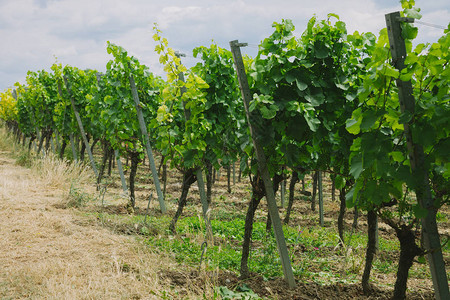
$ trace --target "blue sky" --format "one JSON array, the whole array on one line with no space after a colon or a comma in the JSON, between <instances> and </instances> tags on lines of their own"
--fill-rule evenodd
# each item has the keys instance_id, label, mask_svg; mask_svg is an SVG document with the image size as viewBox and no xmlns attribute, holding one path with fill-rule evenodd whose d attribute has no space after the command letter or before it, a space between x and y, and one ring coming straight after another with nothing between
<instances>
[{"instance_id":1,"label":"blue sky","mask_svg":"<svg viewBox=\"0 0 450 300\"><path fill-rule=\"evenodd\" d=\"M401 10L400 1L390 0L279 0L275 1L263 0L167 0L161 1L141 0L0 0L0 92L18 81L23 82L28 70L49 69L56 57L63 65L68 64L82 69L89 68L104 71L106 63L110 58L106 51L106 42L110 41L123 47L145 64L156 74L163 75L162 69L155 54L152 28L155 21L163 32L163 36L167 38L171 47L189 55L182 61L189 66L195 64L196 60L191 57L193 48L203 45L210 45L213 40L222 47L228 47L228 41L236 39L256 45L272 32L271 24L282 19L293 19L298 35L303 31L308 20L315 14L320 18L325 18L328 13L336 13L347 25L348 31L372 32L376 34L384 27L384 14ZM416 7L421 7L423 16L422 21L447 27L450 20L450 0L416 0ZM419 24L419 42L434 42L442 35L443 30ZM250 47L245 50L253 56L256 51L255 47Z\"/></svg>"}]
</instances>

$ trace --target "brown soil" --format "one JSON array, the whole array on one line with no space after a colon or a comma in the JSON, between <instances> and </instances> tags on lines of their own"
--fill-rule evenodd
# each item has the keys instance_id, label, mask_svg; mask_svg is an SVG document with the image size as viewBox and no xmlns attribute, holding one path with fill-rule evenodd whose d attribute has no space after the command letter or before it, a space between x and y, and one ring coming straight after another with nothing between
<instances>
[{"instance_id":1,"label":"brown soil","mask_svg":"<svg viewBox=\"0 0 450 300\"><path fill-rule=\"evenodd\" d=\"M231 272L223 271L216 273L211 272L185 271L178 271L164 271L160 273L161 276L170 280L172 284L182 287L192 285L203 286L206 284L212 283L218 286L226 286L231 290L239 290L239 287L245 285L261 297L265 299L277 299L284 300L300 299L304 300L321 299L363 299L367 300L372 299L390 299L393 295L392 290L386 290L374 287L369 295L364 295L362 288L360 284L343 284L339 283L331 285L322 285L312 282L297 282L297 287L294 289L290 289L285 281L280 278L268 280L257 274L252 274L247 280L240 280L237 275ZM413 292L408 294L408 299L434 299L434 293L428 292Z\"/></svg>"}]
</instances>

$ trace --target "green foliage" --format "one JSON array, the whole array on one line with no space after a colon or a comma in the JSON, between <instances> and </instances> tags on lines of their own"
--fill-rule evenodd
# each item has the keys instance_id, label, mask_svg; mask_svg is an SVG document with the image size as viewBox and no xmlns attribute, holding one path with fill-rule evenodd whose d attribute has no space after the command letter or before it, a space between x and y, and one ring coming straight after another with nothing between
<instances>
[{"instance_id":1,"label":"green foliage","mask_svg":"<svg viewBox=\"0 0 450 300\"><path fill-rule=\"evenodd\" d=\"M23 134L27 137L35 136L36 133L35 128L36 125L34 121L34 110L32 104L32 89L28 89L26 86L16 82L15 86L18 97L16 107L17 105L17 120L19 128Z\"/></svg>"},{"instance_id":2,"label":"green foliage","mask_svg":"<svg viewBox=\"0 0 450 300\"><path fill-rule=\"evenodd\" d=\"M172 48L168 47L168 43L167 39L161 37L161 32L155 24L154 29L155 33L153 37L158 44L154 49L160 56L160 63L164 65L164 70L167 74L167 83L162 92L162 101L159 106L156 118L150 123L152 128L155 130L159 138L157 142L157 146L162 152L166 159L170 159L172 165L178 168L191 168L200 166L207 146L205 139L206 133L212 130L211 126L205 118L204 114L206 103L205 94L204 90L209 87L207 83L193 71L188 71L181 63L180 59ZM186 75L185 81L180 77Z\"/></svg>"},{"instance_id":3,"label":"green foliage","mask_svg":"<svg viewBox=\"0 0 450 300\"><path fill-rule=\"evenodd\" d=\"M17 153L16 156L16 164L27 168L31 168L34 159L33 155L29 152L23 149Z\"/></svg>"},{"instance_id":4,"label":"green foliage","mask_svg":"<svg viewBox=\"0 0 450 300\"><path fill-rule=\"evenodd\" d=\"M134 77L138 90L138 94L142 111L143 111L144 119L150 121L156 118L156 113L160 100L160 93L164 83L160 78L152 74L145 65L140 64L137 58L128 55L127 51L121 47L108 42L107 50L114 58L107 63L107 70L105 75L99 77L98 88L95 86L87 96L90 101L86 107L86 112L97 132L99 137L108 141L114 149L117 149L124 154L128 151L135 151L143 153L143 139L140 133L139 125L134 101L131 93L130 82L130 76ZM96 74L91 74L94 78Z\"/></svg>"},{"instance_id":5,"label":"green foliage","mask_svg":"<svg viewBox=\"0 0 450 300\"><path fill-rule=\"evenodd\" d=\"M248 135L243 107L243 103L240 96L236 73L233 66L233 60L231 52L214 44L209 47L198 47L193 50L194 57L202 58L202 62L198 63L192 70L205 81L208 87L205 91L205 109L203 113L203 117L208 127L205 136L205 141L207 145L206 153L204 159L209 160L214 166L218 167L220 160L225 167L235 162L240 152L240 146L243 142L248 141Z\"/></svg>"},{"instance_id":6,"label":"green foliage","mask_svg":"<svg viewBox=\"0 0 450 300\"><path fill-rule=\"evenodd\" d=\"M26 85L16 84L18 97L17 103L18 115L17 114L19 127L24 134L29 137L34 136L37 128L41 131L52 131L55 127L53 119L54 109L58 101L56 80L55 82L54 75L44 70L39 71L35 72L28 71L26 79L27 83Z\"/></svg>"},{"instance_id":7,"label":"green foliage","mask_svg":"<svg viewBox=\"0 0 450 300\"><path fill-rule=\"evenodd\" d=\"M401 72L391 67L388 38L386 29L381 31L373 53L373 58L367 66L367 74L363 78L363 83L359 89L358 106L346 123L347 131L357 136L351 148L350 172L357 181L347 198L349 207L357 204L367 209L378 206L383 202L389 202L393 198L403 202L398 205L403 214L404 208L409 207L417 218L424 217L425 212L409 197L404 197L404 183L411 190L416 190L420 183L415 180L421 176L413 176L410 166L404 131L404 124L409 124L414 143L424 149L425 157L423 168L431 181L437 209L446 202L444 194L448 194L449 161L444 149L450 147L448 125L449 105L449 56L450 37L448 32L434 44L419 44L414 49L408 46L417 33L410 23L403 23L402 28L403 36L406 40L407 48L406 66ZM416 104L413 113L406 111L402 113L399 105L398 92L395 81L399 78L403 80L411 80ZM402 1L405 16L416 18L420 18L418 9L413 8L413 1Z\"/></svg>"},{"instance_id":8,"label":"green foliage","mask_svg":"<svg viewBox=\"0 0 450 300\"><path fill-rule=\"evenodd\" d=\"M258 295L251 290L246 284L242 284L242 286L237 287L237 291L233 291L229 289L225 286L220 286L216 288L217 291L221 298L225 300L230 300L239 299L246 300L261 299Z\"/></svg>"},{"instance_id":9,"label":"green foliage","mask_svg":"<svg viewBox=\"0 0 450 300\"><path fill-rule=\"evenodd\" d=\"M251 121L257 128L257 133L264 146L269 162L269 170L273 173L277 173L283 164L293 168L300 166L309 169L332 170L341 176L339 178L342 188L350 175L348 164L350 153L349 149L355 137L344 127L353 128L360 124L348 120L359 105L357 98L359 86L366 71L364 67L371 61L368 57L374 48L375 38L372 34L348 34L344 23L335 14L330 14L327 20L318 20L314 17L309 22L307 28L299 39L293 35L294 26L290 20L284 20L280 23L273 23L274 33L262 42L257 56L249 68L249 82L254 96L249 108L252 113ZM371 126L374 118L371 114L364 117L363 127ZM358 172L358 168L351 171Z\"/></svg>"},{"instance_id":10,"label":"green foliage","mask_svg":"<svg viewBox=\"0 0 450 300\"><path fill-rule=\"evenodd\" d=\"M1 93L0 94L0 120L2 120L8 122L12 122L17 120L17 100L13 97L12 93L12 89L8 89Z\"/></svg>"},{"instance_id":11,"label":"green foliage","mask_svg":"<svg viewBox=\"0 0 450 300\"><path fill-rule=\"evenodd\" d=\"M76 182L72 182L71 185L67 199L66 205L68 208L73 207L79 208L86 205L88 202L92 202L94 200L91 195L90 195L77 186Z\"/></svg>"}]
</instances>

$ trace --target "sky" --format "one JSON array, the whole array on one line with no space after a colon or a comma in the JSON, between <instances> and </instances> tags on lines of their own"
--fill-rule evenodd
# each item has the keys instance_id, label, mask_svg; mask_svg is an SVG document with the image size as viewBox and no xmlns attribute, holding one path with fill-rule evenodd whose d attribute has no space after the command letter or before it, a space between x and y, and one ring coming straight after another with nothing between
<instances>
[{"instance_id":1,"label":"sky","mask_svg":"<svg viewBox=\"0 0 450 300\"><path fill-rule=\"evenodd\" d=\"M198 46L209 46L213 41L221 47L229 49L229 41L236 40L249 43L250 47L242 49L243 53L255 56L258 44L273 32L271 25L284 19L292 19L298 36L303 32L309 19L315 15L321 19L326 18L328 13L335 13L346 23L348 32L372 32L377 35L385 25L384 14L401 10L401 6L398 0L224 0L65 0L0 0L0 92L11 86L18 81L24 84L27 71L48 70L55 61L84 69L94 69L104 72L111 57L106 51L107 41L120 45L146 65L156 74L165 76L158 61L158 56L154 51L155 43L152 38L154 23L157 23L162 35L168 39L169 46L187 55L183 62L188 68L199 61L192 57L192 50ZM422 17L421 21L446 27L450 21L450 0L416 0L416 7L421 8ZM419 30L418 42L435 42L443 34L443 30L417 23Z\"/></svg>"}]
</instances>

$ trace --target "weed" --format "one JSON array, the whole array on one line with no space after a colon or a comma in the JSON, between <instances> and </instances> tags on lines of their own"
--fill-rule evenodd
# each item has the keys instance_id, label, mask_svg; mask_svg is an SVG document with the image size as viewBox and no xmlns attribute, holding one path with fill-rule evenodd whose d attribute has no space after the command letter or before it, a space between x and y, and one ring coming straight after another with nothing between
<instances>
[{"instance_id":1,"label":"weed","mask_svg":"<svg viewBox=\"0 0 450 300\"><path fill-rule=\"evenodd\" d=\"M261 299L258 295L251 290L246 284L241 285L243 286L239 286L235 289L238 291L233 291L229 289L225 286L221 286L217 288L216 289L217 293L221 296L221 298L225 300L240 299L246 300Z\"/></svg>"},{"instance_id":2,"label":"weed","mask_svg":"<svg viewBox=\"0 0 450 300\"><path fill-rule=\"evenodd\" d=\"M385 261L375 260L373 264L374 269L378 270L381 273L386 274L391 273L396 271L396 269L395 264L394 264L390 261Z\"/></svg>"},{"instance_id":3,"label":"weed","mask_svg":"<svg viewBox=\"0 0 450 300\"><path fill-rule=\"evenodd\" d=\"M446 215L442 212L438 211L436 214L436 220L439 222L444 223L448 222L448 219Z\"/></svg>"},{"instance_id":4,"label":"weed","mask_svg":"<svg viewBox=\"0 0 450 300\"><path fill-rule=\"evenodd\" d=\"M36 158L29 152L24 150L21 151L20 150L16 156L16 164L27 168L31 168L33 164L33 160Z\"/></svg>"},{"instance_id":5,"label":"weed","mask_svg":"<svg viewBox=\"0 0 450 300\"><path fill-rule=\"evenodd\" d=\"M94 198L77 186L75 182L72 182L67 199L66 206L69 207L74 207L79 208L86 205L89 202L95 200L95 198Z\"/></svg>"}]
</instances>

